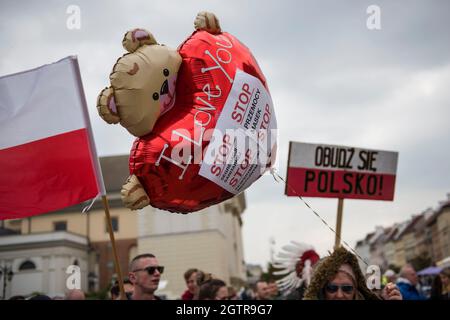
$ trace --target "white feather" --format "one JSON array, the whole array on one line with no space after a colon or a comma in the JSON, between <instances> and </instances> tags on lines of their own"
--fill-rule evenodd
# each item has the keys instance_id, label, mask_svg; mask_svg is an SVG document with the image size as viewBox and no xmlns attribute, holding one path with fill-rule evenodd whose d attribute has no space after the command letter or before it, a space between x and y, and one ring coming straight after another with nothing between
<instances>
[{"instance_id":1,"label":"white feather","mask_svg":"<svg viewBox=\"0 0 450 320\"><path fill-rule=\"evenodd\" d=\"M281 269L274 272L274 275L285 275L282 279L277 280L277 285L280 291L282 291L284 295L288 295L292 291L301 286L304 281L309 282L311 277L310 270L310 266L311 265L307 264L306 272L303 272L302 278L298 277L296 273L296 265L303 253L309 250L314 250L314 248L310 245L294 241L291 241L290 244L282 246L282 251L277 254L277 257L273 264L276 269Z\"/></svg>"},{"instance_id":2,"label":"white feather","mask_svg":"<svg viewBox=\"0 0 450 320\"><path fill-rule=\"evenodd\" d=\"M291 253L279 252L281 253L278 253L277 257L282 258L289 258L291 259L295 257L296 258L298 258L298 255L295 255Z\"/></svg>"},{"instance_id":3,"label":"white feather","mask_svg":"<svg viewBox=\"0 0 450 320\"><path fill-rule=\"evenodd\" d=\"M292 253L296 255L298 255L298 253L302 251L302 248L297 247L299 246L290 245L286 245L282 247L282 250Z\"/></svg>"},{"instance_id":4,"label":"white feather","mask_svg":"<svg viewBox=\"0 0 450 320\"><path fill-rule=\"evenodd\" d=\"M285 270L274 271L273 274L276 275L283 275L288 274L292 272L292 270L288 269L283 269Z\"/></svg>"}]
</instances>

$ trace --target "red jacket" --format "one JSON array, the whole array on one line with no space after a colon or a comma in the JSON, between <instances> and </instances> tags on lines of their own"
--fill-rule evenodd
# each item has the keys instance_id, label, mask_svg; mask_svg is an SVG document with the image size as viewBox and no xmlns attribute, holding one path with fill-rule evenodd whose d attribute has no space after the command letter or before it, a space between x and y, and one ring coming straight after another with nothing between
<instances>
[{"instance_id":1,"label":"red jacket","mask_svg":"<svg viewBox=\"0 0 450 320\"><path fill-rule=\"evenodd\" d=\"M193 294L188 290L187 290L182 294L181 299L184 300L193 300L194 296L194 294Z\"/></svg>"}]
</instances>

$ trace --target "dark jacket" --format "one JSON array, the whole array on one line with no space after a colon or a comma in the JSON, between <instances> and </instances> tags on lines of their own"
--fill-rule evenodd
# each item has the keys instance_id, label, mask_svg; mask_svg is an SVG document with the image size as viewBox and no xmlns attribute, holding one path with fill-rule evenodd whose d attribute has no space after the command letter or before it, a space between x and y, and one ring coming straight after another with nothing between
<instances>
[{"instance_id":1,"label":"dark jacket","mask_svg":"<svg viewBox=\"0 0 450 320\"><path fill-rule=\"evenodd\" d=\"M293 290L286 296L286 300L301 300L305 297L304 296L306 290L306 286L303 282L302 285L297 288L296 288Z\"/></svg>"},{"instance_id":2,"label":"dark jacket","mask_svg":"<svg viewBox=\"0 0 450 320\"><path fill-rule=\"evenodd\" d=\"M126 292L126 296L127 300L133 300L132 295L134 294L130 292ZM162 300L159 296L154 295L154 299L155 298L154 300Z\"/></svg>"}]
</instances>

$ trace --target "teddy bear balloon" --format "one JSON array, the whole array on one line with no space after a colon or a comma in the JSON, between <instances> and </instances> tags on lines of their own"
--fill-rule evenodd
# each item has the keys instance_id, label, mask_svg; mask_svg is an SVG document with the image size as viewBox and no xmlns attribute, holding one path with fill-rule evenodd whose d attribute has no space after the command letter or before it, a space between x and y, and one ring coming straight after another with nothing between
<instances>
[{"instance_id":1,"label":"teddy bear balloon","mask_svg":"<svg viewBox=\"0 0 450 320\"><path fill-rule=\"evenodd\" d=\"M121 44L128 52L117 60L110 75L111 86L102 91L97 100L97 108L101 117L109 124L121 124L128 132L137 137L132 147L129 162L130 175L121 190L122 199L125 206L133 210L140 209L148 205L173 212L188 213L219 203L238 194L246 189L274 164L276 152L276 121L273 105L265 78L250 50L230 34L222 31L216 15L206 12L200 12L194 21L195 30L176 50L158 43L151 33L143 29L135 29L126 33Z\"/></svg>"}]
</instances>

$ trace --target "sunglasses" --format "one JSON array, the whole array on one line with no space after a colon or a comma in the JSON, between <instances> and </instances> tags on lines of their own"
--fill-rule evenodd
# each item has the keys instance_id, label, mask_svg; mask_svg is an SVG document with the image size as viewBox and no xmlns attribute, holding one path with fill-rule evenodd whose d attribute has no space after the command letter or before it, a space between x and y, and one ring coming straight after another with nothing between
<instances>
[{"instance_id":1,"label":"sunglasses","mask_svg":"<svg viewBox=\"0 0 450 320\"><path fill-rule=\"evenodd\" d=\"M151 266L141 269L137 269L132 272L145 271L147 271L149 275L153 275L154 274L156 270L161 274L163 274L164 270L164 266Z\"/></svg>"},{"instance_id":2,"label":"sunglasses","mask_svg":"<svg viewBox=\"0 0 450 320\"><path fill-rule=\"evenodd\" d=\"M353 292L354 288L352 285L342 285L328 284L325 289L326 289L327 292L332 293L336 293L340 287L341 291L348 294Z\"/></svg>"}]
</instances>

